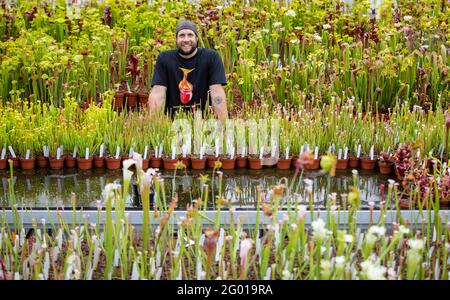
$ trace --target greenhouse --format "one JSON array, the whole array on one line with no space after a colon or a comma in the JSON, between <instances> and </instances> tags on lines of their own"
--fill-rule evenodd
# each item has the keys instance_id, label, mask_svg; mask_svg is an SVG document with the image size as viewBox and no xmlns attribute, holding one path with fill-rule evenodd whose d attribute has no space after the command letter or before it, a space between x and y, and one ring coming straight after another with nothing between
<instances>
[{"instance_id":1,"label":"greenhouse","mask_svg":"<svg viewBox=\"0 0 450 300\"><path fill-rule=\"evenodd\" d=\"M446 0L347 1L335 0L2 0L0 10L0 280L350 280L448 280L450 276L450 180L448 144L450 121L450 2ZM268 286L261 285L257 291L241 290L242 294L266 294ZM195 293L193 287L184 287L180 293Z\"/></svg>"}]
</instances>

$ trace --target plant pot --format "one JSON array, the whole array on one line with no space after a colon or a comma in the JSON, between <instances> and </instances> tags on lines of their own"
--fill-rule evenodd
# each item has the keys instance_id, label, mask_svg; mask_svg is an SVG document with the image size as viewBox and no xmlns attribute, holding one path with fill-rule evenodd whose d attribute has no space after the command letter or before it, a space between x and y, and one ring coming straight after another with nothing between
<instances>
[{"instance_id":1,"label":"plant pot","mask_svg":"<svg viewBox=\"0 0 450 300\"><path fill-rule=\"evenodd\" d=\"M174 159L164 158L161 160L163 161L164 169L169 170L174 170L175 168L176 162L177 164L178 159Z\"/></svg>"},{"instance_id":2,"label":"plant pot","mask_svg":"<svg viewBox=\"0 0 450 300\"><path fill-rule=\"evenodd\" d=\"M6 158L4 159L0 159L0 170L6 169L7 165L7 160Z\"/></svg>"},{"instance_id":3,"label":"plant pot","mask_svg":"<svg viewBox=\"0 0 450 300\"><path fill-rule=\"evenodd\" d=\"M9 160L10 158L13 162L13 168L15 169L19 168L20 164L19 158L18 157L14 158L13 157L9 157ZM9 167L9 164L8 165Z\"/></svg>"},{"instance_id":4,"label":"plant pot","mask_svg":"<svg viewBox=\"0 0 450 300\"><path fill-rule=\"evenodd\" d=\"M349 158L348 167L353 169L358 168L359 168L360 159L357 157L351 157Z\"/></svg>"},{"instance_id":5,"label":"plant pot","mask_svg":"<svg viewBox=\"0 0 450 300\"><path fill-rule=\"evenodd\" d=\"M298 158L298 157L297 155L293 155L291 159L291 166L292 168L296 168L296 162Z\"/></svg>"},{"instance_id":6,"label":"plant pot","mask_svg":"<svg viewBox=\"0 0 450 300\"><path fill-rule=\"evenodd\" d=\"M23 170L29 170L34 169L35 165L35 157L33 157L29 159L24 159L26 158L19 157L20 165Z\"/></svg>"},{"instance_id":7,"label":"plant pot","mask_svg":"<svg viewBox=\"0 0 450 300\"><path fill-rule=\"evenodd\" d=\"M78 169L83 170L87 170L92 169L93 162L93 158L92 157L88 159L82 158L77 158L77 161Z\"/></svg>"},{"instance_id":8,"label":"plant pot","mask_svg":"<svg viewBox=\"0 0 450 300\"><path fill-rule=\"evenodd\" d=\"M206 165L206 160L204 157L203 159L191 157L191 168L197 170L201 170L205 169Z\"/></svg>"},{"instance_id":9,"label":"plant pot","mask_svg":"<svg viewBox=\"0 0 450 300\"><path fill-rule=\"evenodd\" d=\"M320 163L321 157L318 158L313 160L311 164L309 164L305 165L305 170L318 170L320 167Z\"/></svg>"},{"instance_id":10,"label":"plant pot","mask_svg":"<svg viewBox=\"0 0 450 300\"><path fill-rule=\"evenodd\" d=\"M125 92L121 91L117 91L115 95L114 104L114 109L117 111L121 111L123 107L124 98L125 94Z\"/></svg>"},{"instance_id":11,"label":"plant pot","mask_svg":"<svg viewBox=\"0 0 450 300\"><path fill-rule=\"evenodd\" d=\"M149 94L140 92L138 94L139 100L139 104L141 108L145 108L147 106L148 102Z\"/></svg>"},{"instance_id":12,"label":"plant pot","mask_svg":"<svg viewBox=\"0 0 450 300\"><path fill-rule=\"evenodd\" d=\"M343 170L347 169L348 165L348 163L349 159L337 159L336 168L336 169Z\"/></svg>"},{"instance_id":13,"label":"plant pot","mask_svg":"<svg viewBox=\"0 0 450 300\"><path fill-rule=\"evenodd\" d=\"M50 157L49 160L50 169L57 170L62 169L64 168L64 164L65 158L64 156L59 159L53 158L55 157Z\"/></svg>"},{"instance_id":14,"label":"plant pot","mask_svg":"<svg viewBox=\"0 0 450 300\"><path fill-rule=\"evenodd\" d=\"M148 159L143 159L142 162L142 168L145 172L149 167L149 164L150 160Z\"/></svg>"},{"instance_id":15,"label":"plant pot","mask_svg":"<svg viewBox=\"0 0 450 300\"><path fill-rule=\"evenodd\" d=\"M160 158L152 157L150 160L150 164L152 168L161 168L163 164L162 158Z\"/></svg>"},{"instance_id":16,"label":"plant pot","mask_svg":"<svg viewBox=\"0 0 450 300\"><path fill-rule=\"evenodd\" d=\"M236 164L238 168L247 168L248 162L248 161L247 157L238 156L236 159Z\"/></svg>"},{"instance_id":17,"label":"plant pot","mask_svg":"<svg viewBox=\"0 0 450 300\"><path fill-rule=\"evenodd\" d=\"M93 157L94 167L97 168L104 168L105 166L105 159L104 157L100 157L96 155L96 156Z\"/></svg>"},{"instance_id":18,"label":"plant pot","mask_svg":"<svg viewBox=\"0 0 450 300\"><path fill-rule=\"evenodd\" d=\"M258 169L262 169L262 166L261 159L257 158L253 158L249 157L248 160L249 161L249 165L250 169L254 169L254 170Z\"/></svg>"},{"instance_id":19,"label":"plant pot","mask_svg":"<svg viewBox=\"0 0 450 300\"><path fill-rule=\"evenodd\" d=\"M376 163L377 160L373 159L365 158L361 158L361 169L367 170L371 170L375 169Z\"/></svg>"},{"instance_id":20,"label":"plant pot","mask_svg":"<svg viewBox=\"0 0 450 300\"><path fill-rule=\"evenodd\" d=\"M287 158L289 159L279 159L277 163L277 168L283 170L290 169L292 160L292 158Z\"/></svg>"},{"instance_id":21,"label":"plant pot","mask_svg":"<svg viewBox=\"0 0 450 300\"><path fill-rule=\"evenodd\" d=\"M121 157L120 157L116 159L116 158L112 156L107 156L105 160L106 162L106 168L110 170L115 170L120 169L121 165Z\"/></svg>"},{"instance_id":22,"label":"plant pot","mask_svg":"<svg viewBox=\"0 0 450 300\"><path fill-rule=\"evenodd\" d=\"M410 199L408 198L404 199L406 198L400 198L398 199L399 203L399 208L405 209L409 209L410 207L414 207L414 206L411 202L410 204Z\"/></svg>"},{"instance_id":23,"label":"plant pot","mask_svg":"<svg viewBox=\"0 0 450 300\"><path fill-rule=\"evenodd\" d=\"M49 162L48 158L42 155L36 157L37 163L37 165L41 168L47 168L49 163Z\"/></svg>"},{"instance_id":24,"label":"plant pot","mask_svg":"<svg viewBox=\"0 0 450 300\"><path fill-rule=\"evenodd\" d=\"M207 157L207 167L210 168L214 168L215 166L215 162L220 158L213 156L209 156L211 157Z\"/></svg>"},{"instance_id":25,"label":"plant pot","mask_svg":"<svg viewBox=\"0 0 450 300\"><path fill-rule=\"evenodd\" d=\"M385 174L388 175L393 173L394 171L394 164L393 162L379 161L378 163L380 171L381 174Z\"/></svg>"},{"instance_id":26,"label":"plant pot","mask_svg":"<svg viewBox=\"0 0 450 300\"><path fill-rule=\"evenodd\" d=\"M72 156L67 156L65 160L65 166L68 168L75 168L76 166L77 159Z\"/></svg>"},{"instance_id":27,"label":"plant pot","mask_svg":"<svg viewBox=\"0 0 450 300\"><path fill-rule=\"evenodd\" d=\"M137 107L138 101L138 97L137 93L127 93L126 96L127 107L131 109L133 109Z\"/></svg>"},{"instance_id":28,"label":"plant pot","mask_svg":"<svg viewBox=\"0 0 450 300\"><path fill-rule=\"evenodd\" d=\"M179 160L187 167L185 168L189 168L190 166L190 158L188 157L180 157Z\"/></svg>"},{"instance_id":29,"label":"plant pot","mask_svg":"<svg viewBox=\"0 0 450 300\"><path fill-rule=\"evenodd\" d=\"M222 169L226 170L230 170L235 169L236 161L235 157L234 159L221 158L220 160L222 163Z\"/></svg>"},{"instance_id":30,"label":"plant pot","mask_svg":"<svg viewBox=\"0 0 450 300\"><path fill-rule=\"evenodd\" d=\"M440 201L440 207L444 207L446 208L450 207L450 197L446 197L448 198L441 198Z\"/></svg>"}]
</instances>

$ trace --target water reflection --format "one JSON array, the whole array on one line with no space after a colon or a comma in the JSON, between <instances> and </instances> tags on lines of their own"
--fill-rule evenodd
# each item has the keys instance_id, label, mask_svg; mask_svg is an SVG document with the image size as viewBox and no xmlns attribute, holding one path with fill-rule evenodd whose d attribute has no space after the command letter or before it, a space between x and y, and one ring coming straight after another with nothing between
<instances>
[{"instance_id":1,"label":"water reflection","mask_svg":"<svg viewBox=\"0 0 450 300\"><path fill-rule=\"evenodd\" d=\"M76 207L96 207L96 200L102 200L102 191L106 183L115 182L122 182L122 172L95 169L86 171L67 170L43 170L39 169L30 171L15 171L13 178L16 202L21 206L35 208L55 208L62 205L72 207L72 193L76 194ZM242 169L223 172L221 187L219 177L216 172L212 183L212 170L180 172L174 177L172 172L162 172L163 184L167 196L174 190L179 194L179 203L178 208L182 209L193 200L199 198L205 190L200 180L200 174L208 174L208 188L209 196L208 207L214 209L216 204L212 201L218 194L220 189L226 199L230 200L234 208L250 209L254 208L258 192L258 188L268 196L273 186L282 183L292 185L294 170L279 170L270 168L257 171ZM340 194L348 192L353 182L351 171L337 171L336 177L332 178L315 171L305 173L294 182L292 194L283 198L284 203L307 204L307 198L303 179L308 178L312 179L314 206L318 208L325 208L327 196L332 193L337 193L337 202L341 200ZM363 207L367 207L371 200L377 206L380 201L380 185L392 177L379 174L373 171L360 171L358 177L358 185L361 190L361 198ZM7 208L14 204L9 194L9 184L10 174L6 171L0 171L1 184L0 199L0 206ZM136 208L138 204L132 188L125 204L129 208Z\"/></svg>"}]
</instances>

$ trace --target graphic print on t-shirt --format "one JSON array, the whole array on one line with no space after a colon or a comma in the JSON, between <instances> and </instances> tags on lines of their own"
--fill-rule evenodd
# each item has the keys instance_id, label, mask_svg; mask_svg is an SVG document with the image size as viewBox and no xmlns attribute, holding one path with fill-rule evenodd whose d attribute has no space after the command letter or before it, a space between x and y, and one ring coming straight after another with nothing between
<instances>
[{"instance_id":1,"label":"graphic print on t-shirt","mask_svg":"<svg viewBox=\"0 0 450 300\"><path fill-rule=\"evenodd\" d=\"M183 78L180 82L178 86L180 91L180 99L183 105L187 104L192 98L193 94L193 86L187 79L188 74L194 70L196 68L192 69L180 68L182 67L178 68L183 72Z\"/></svg>"}]
</instances>

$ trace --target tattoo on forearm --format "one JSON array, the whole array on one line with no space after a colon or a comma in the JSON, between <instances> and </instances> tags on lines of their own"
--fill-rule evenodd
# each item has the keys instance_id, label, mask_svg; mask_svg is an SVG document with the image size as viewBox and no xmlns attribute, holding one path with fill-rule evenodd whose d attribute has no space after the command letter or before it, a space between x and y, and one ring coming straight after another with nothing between
<instances>
[{"instance_id":1,"label":"tattoo on forearm","mask_svg":"<svg viewBox=\"0 0 450 300\"><path fill-rule=\"evenodd\" d=\"M219 105L222 101L222 97L218 96L216 98L215 96L214 102L215 100L215 104Z\"/></svg>"}]
</instances>

